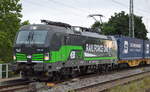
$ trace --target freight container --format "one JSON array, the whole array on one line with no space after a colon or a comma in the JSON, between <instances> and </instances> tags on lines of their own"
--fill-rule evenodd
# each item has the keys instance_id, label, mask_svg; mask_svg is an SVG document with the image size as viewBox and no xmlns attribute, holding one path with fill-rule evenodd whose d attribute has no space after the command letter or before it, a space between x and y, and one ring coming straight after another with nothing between
<instances>
[{"instance_id":1,"label":"freight container","mask_svg":"<svg viewBox=\"0 0 150 92\"><path fill-rule=\"evenodd\" d=\"M139 39L128 37L121 36L119 37L120 36L115 36L116 40L117 40L118 48L118 58L121 60L127 60L142 59L144 57L144 53L143 48L144 50L144 44L143 46L144 41Z\"/></svg>"},{"instance_id":2,"label":"freight container","mask_svg":"<svg viewBox=\"0 0 150 92\"><path fill-rule=\"evenodd\" d=\"M144 41L144 58L150 58L150 41L146 40L148 41Z\"/></svg>"}]
</instances>

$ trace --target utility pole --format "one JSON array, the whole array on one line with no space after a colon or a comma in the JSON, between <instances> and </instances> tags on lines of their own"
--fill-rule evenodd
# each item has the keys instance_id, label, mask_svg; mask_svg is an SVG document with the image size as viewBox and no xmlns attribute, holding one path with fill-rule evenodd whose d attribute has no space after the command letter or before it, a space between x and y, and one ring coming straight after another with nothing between
<instances>
[{"instance_id":1,"label":"utility pole","mask_svg":"<svg viewBox=\"0 0 150 92\"><path fill-rule=\"evenodd\" d=\"M135 30L134 23L134 7L133 0L130 0L129 14L129 37L133 37L134 39L135 35L135 31L134 33Z\"/></svg>"}]
</instances>

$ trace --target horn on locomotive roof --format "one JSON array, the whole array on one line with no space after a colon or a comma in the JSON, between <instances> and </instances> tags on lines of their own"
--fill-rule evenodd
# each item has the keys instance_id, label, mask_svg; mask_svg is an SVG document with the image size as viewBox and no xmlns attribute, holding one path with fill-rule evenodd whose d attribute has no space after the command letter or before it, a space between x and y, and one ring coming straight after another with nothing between
<instances>
[{"instance_id":1,"label":"horn on locomotive roof","mask_svg":"<svg viewBox=\"0 0 150 92\"><path fill-rule=\"evenodd\" d=\"M75 31L77 27L78 28L83 32L84 31L91 31L91 29L89 28L78 26L72 26L72 27Z\"/></svg>"},{"instance_id":2,"label":"horn on locomotive roof","mask_svg":"<svg viewBox=\"0 0 150 92\"><path fill-rule=\"evenodd\" d=\"M41 20L41 23L44 23L48 25L52 25L62 27L69 28L73 27L69 24L60 22L56 22L48 20Z\"/></svg>"},{"instance_id":3,"label":"horn on locomotive roof","mask_svg":"<svg viewBox=\"0 0 150 92\"><path fill-rule=\"evenodd\" d=\"M78 26L72 26L72 29L76 31L77 31L76 28L79 28L79 30L80 31L83 32L85 31L88 32L100 33L99 30L100 29L94 29L96 28L92 29L94 28L89 28Z\"/></svg>"}]
</instances>

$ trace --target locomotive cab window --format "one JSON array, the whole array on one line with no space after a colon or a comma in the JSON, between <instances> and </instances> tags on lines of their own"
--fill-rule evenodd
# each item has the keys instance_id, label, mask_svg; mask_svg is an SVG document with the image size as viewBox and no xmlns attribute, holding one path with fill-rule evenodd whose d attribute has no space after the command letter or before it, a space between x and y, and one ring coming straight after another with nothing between
<instances>
[{"instance_id":1,"label":"locomotive cab window","mask_svg":"<svg viewBox=\"0 0 150 92\"><path fill-rule=\"evenodd\" d=\"M17 39L16 44L44 44L47 36L47 31L20 31L18 34L18 35Z\"/></svg>"}]
</instances>

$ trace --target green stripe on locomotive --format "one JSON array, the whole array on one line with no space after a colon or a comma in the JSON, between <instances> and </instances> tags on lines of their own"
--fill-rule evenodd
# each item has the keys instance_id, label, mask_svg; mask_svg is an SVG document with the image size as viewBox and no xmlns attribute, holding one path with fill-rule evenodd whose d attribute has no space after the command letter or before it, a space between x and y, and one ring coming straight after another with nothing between
<instances>
[{"instance_id":1,"label":"green stripe on locomotive","mask_svg":"<svg viewBox=\"0 0 150 92\"><path fill-rule=\"evenodd\" d=\"M53 63L57 62L58 61L67 61L69 58L71 51L76 50L81 51L80 57L82 57L82 59L86 61L95 60L104 60L117 59L117 57L84 57L83 53L84 55L84 51L82 47L83 46L62 46L62 48L58 51L52 51L51 54L51 60L50 61L46 61L46 63L52 62Z\"/></svg>"},{"instance_id":2,"label":"green stripe on locomotive","mask_svg":"<svg viewBox=\"0 0 150 92\"><path fill-rule=\"evenodd\" d=\"M19 61L19 60L22 61L27 61L27 57L26 54L18 53L16 53L16 60Z\"/></svg>"},{"instance_id":3,"label":"green stripe on locomotive","mask_svg":"<svg viewBox=\"0 0 150 92\"><path fill-rule=\"evenodd\" d=\"M82 46L62 46L59 51L53 51L50 53L51 57L50 55L50 61L45 61L45 63L54 63L60 61L67 61L70 55L71 51L76 50L83 52L83 50ZM84 54L80 54L82 55ZM81 56L81 57L82 57L83 56Z\"/></svg>"},{"instance_id":4,"label":"green stripe on locomotive","mask_svg":"<svg viewBox=\"0 0 150 92\"><path fill-rule=\"evenodd\" d=\"M44 59L44 54L32 54L32 61L43 61ZM16 53L16 60L19 61L27 61L27 55L25 54L20 53Z\"/></svg>"},{"instance_id":5,"label":"green stripe on locomotive","mask_svg":"<svg viewBox=\"0 0 150 92\"><path fill-rule=\"evenodd\" d=\"M83 59L87 61L96 60L106 60L117 59L117 57L87 57Z\"/></svg>"}]
</instances>

